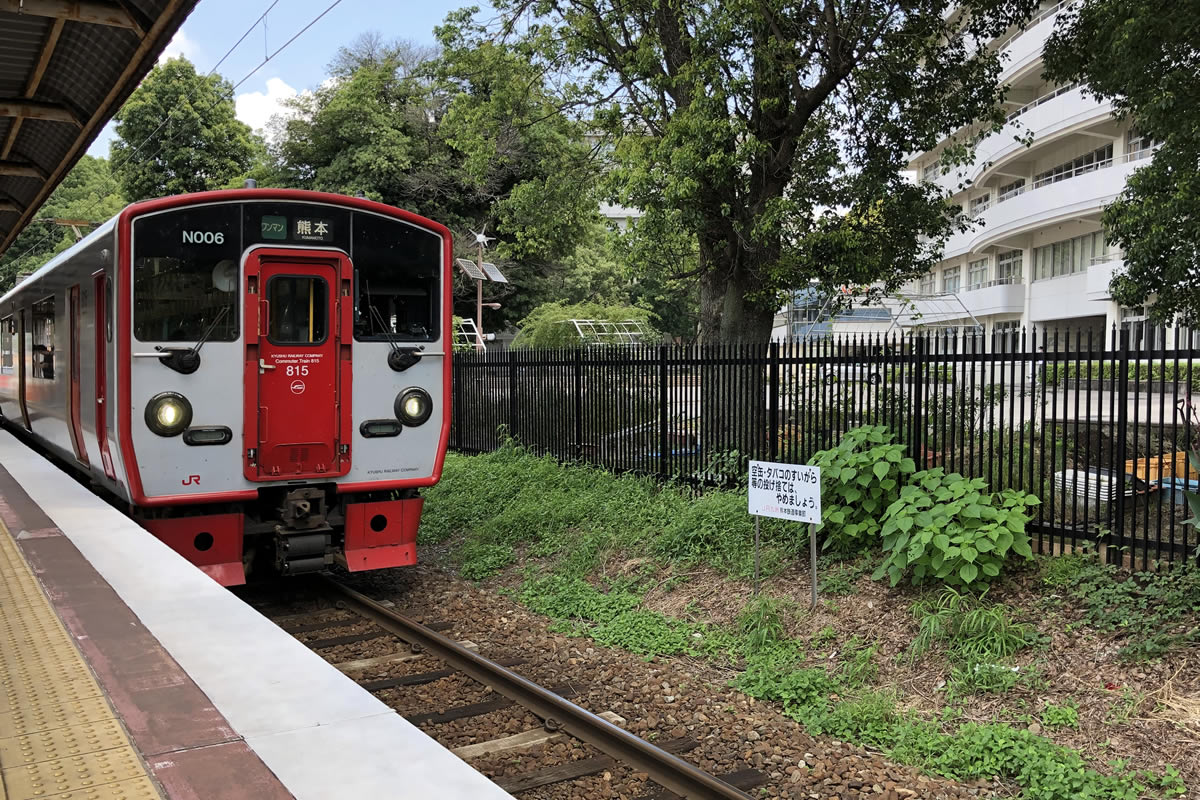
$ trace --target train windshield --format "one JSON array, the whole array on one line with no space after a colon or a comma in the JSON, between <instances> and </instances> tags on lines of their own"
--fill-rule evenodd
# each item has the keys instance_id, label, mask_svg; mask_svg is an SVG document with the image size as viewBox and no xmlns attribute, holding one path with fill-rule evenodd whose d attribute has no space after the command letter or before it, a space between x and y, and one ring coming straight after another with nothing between
<instances>
[{"instance_id":1,"label":"train windshield","mask_svg":"<svg viewBox=\"0 0 1200 800\"><path fill-rule=\"evenodd\" d=\"M404 341L431 341L438 337L442 259L441 240L437 235L402 222L357 211L353 217L352 250L357 298L355 317L355 337L361 341L381 341L389 339Z\"/></svg>"},{"instance_id":2,"label":"train windshield","mask_svg":"<svg viewBox=\"0 0 1200 800\"><path fill-rule=\"evenodd\" d=\"M238 336L238 294L241 247L240 205L212 205L156 214L135 220L133 236L134 334L140 341L196 342L208 332L208 341L235 341Z\"/></svg>"}]
</instances>

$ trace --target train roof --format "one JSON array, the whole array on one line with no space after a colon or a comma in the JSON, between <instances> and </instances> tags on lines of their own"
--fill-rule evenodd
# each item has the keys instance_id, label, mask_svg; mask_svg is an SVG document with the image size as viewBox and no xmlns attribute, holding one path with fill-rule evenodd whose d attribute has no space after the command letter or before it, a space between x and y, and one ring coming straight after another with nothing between
<instances>
[{"instance_id":1,"label":"train roof","mask_svg":"<svg viewBox=\"0 0 1200 800\"><path fill-rule=\"evenodd\" d=\"M76 243L53 258L0 297L0 305L9 300L23 287L42 278L58 266L84 251L99 240L111 235L122 217L154 212L191 205L202 205L227 202L251 202L257 200L315 203L337 205L350 209L391 216L426 229L450 239L450 231L439 223L411 212L363 198L324 192L294 189L246 188L193 193L141 201L131 204Z\"/></svg>"}]
</instances>

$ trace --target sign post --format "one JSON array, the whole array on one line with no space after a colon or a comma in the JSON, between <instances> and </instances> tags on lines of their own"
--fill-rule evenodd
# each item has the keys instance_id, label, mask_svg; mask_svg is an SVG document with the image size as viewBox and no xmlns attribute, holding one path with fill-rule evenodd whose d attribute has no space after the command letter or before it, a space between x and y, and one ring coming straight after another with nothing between
<instances>
[{"instance_id":1,"label":"sign post","mask_svg":"<svg viewBox=\"0 0 1200 800\"><path fill-rule=\"evenodd\" d=\"M755 595L758 591L759 571L759 517L765 516L809 523L812 605L815 609L817 601L816 550L816 527L821 523L820 468L813 466L784 464L751 460L749 467L748 497L749 513L755 516Z\"/></svg>"}]
</instances>

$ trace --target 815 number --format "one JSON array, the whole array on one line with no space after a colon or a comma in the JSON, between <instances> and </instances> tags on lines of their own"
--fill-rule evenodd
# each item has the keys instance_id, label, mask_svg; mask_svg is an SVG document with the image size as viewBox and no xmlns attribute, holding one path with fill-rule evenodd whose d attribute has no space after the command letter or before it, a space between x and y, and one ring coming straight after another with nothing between
<instances>
[{"instance_id":1,"label":"815 number","mask_svg":"<svg viewBox=\"0 0 1200 800\"><path fill-rule=\"evenodd\" d=\"M286 370L286 374L288 377L299 376L307 376L309 373L309 367L306 365L302 365L298 366L287 366Z\"/></svg>"}]
</instances>

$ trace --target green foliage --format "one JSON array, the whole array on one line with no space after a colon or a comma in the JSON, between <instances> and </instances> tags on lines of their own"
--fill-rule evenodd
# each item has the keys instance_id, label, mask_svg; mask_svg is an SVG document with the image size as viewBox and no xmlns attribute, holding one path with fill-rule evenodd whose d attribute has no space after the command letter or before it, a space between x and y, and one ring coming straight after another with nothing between
<instances>
[{"instance_id":1,"label":"green foliage","mask_svg":"<svg viewBox=\"0 0 1200 800\"><path fill-rule=\"evenodd\" d=\"M855 691L824 670L814 668L794 669L788 666L753 664L738 682L739 688L755 697L781 702L784 713L804 724L811 734L827 736L877 749L891 758L955 780L990 780L998 778L1017 784L1027 800L1138 800L1181 796L1186 790L1175 769L1168 766L1162 775L1128 769L1120 764L1112 764L1112 774L1103 774L1090 767L1078 752L1058 745L1046 738L1002 723L943 725L898 708L895 695L884 691Z\"/></svg>"},{"instance_id":2,"label":"green foliage","mask_svg":"<svg viewBox=\"0 0 1200 800\"><path fill-rule=\"evenodd\" d=\"M819 590L822 595L846 596L857 593L856 583L864 575L868 575L872 572L873 564L868 558L862 557L853 561L840 561L836 562L826 559L819 560L818 566Z\"/></svg>"},{"instance_id":3,"label":"green foliage","mask_svg":"<svg viewBox=\"0 0 1200 800\"><path fill-rule=\"evenodd\" d=\"M1194 567L1184 563L1156 572L1123 574L1113 565L1104 564L1093 556L1068 556L1058 558L1043 568L1043 582L1066 595L1072 607L1082 609L1081 621L1097 631L1121 635L1124 643L1118 654L1123 660L1142 661L1160 658L1176 648L1200 640L1200 575Z\"/></svg>"},{"instance_id":4,"label":"green foliage","mask_svg":"<svg viewBox=\"0 0 1200 800\"><path fill-rule=\"evenodd\" d=\"M929 579L969 588L981 588L1000 574L1011 553L1032 560L1030 541L1025 526L1030 516L1027 508L1040 502L1037 498L1011 489L996 493L985 493L987 482L980 478L968 479L956 473L946 474L942 467L912 474L910 484L901 489L899 499L889 506L883 520L884 561L872 576L877 580L887 575L894 587L908 571L915 585Z\"/></svg>"},{"instance_id":5,"label":"green foliage","mask_svg":"<svg viewBox=\"0 0 1200 800\"><path fill-rule=\"evenodd\" d=\"M913 460L904 456L904 447L894 443L894 435L884 426L863 426L846 431L836 447L815 453L809 463L821 468L822 481L822 530L825 534L823 547L839 552L852 552L874 543L881 530L880 517L896 498L905 476L916 470Z\"/></svg>"},{"instance_id":6,"label":"green foliage","mask_svg":"<svg viewBox=\"0 0 1200 800\"><path fill-rule=\"evenodd\" d=\"M53 224L53 219L86 220L96 225L116 215L127 204L112 174L106 159L84 155L53 192L39 211L36 218L16 239L0 257L0 288L6 290L12 286L18 273L32 272L75 243L76 239L73 229ZM93 226L84 226L79 232L85 236Z\"/></svg>"},{"instance_id":7,"label":"green foliage","mask_svg":"<svg viewBox=\"0 0 1200 800\"><path fill-rule=\"evenodd\" d=\"M1062 705L1047 704L1042 713L1041 718L1042 724L1048 728L1057 728L1062 727L1079 728L1078 704L1072 698Z\"/></svg>"},{"instance_id":8,"label":"green foliage","mask_svg":"<svg viewBox=\"0 0 1200 800\"><path fill-rule=\"evenodd\" d=\"M1200 319L1200 283L1196 279L1195 265L1200 261L1200 67L1196 55L1196 34L1191 24L1180 24L1174 14L1163 14L1163 6L1154 0L1084 0L1067 11L1044 47L1047 78L1061 84L1079 81L1095 96L1111 100L1116 114L1129 120L1137 132L1162 144L1148 164L1133 172L1121 194L1104 211L1103 220L1109 242L1123 250L1124 267L1112 284L1113 299L1126 307L1149 306L1149 312L1157 321L1177 321L1193 327ZM1198 11L1194 0L1171 9L1192 16Z\"/></svg>"},{"instance_id":9,"label":"green foliage","mask_svg":"<svg viewBox=\"0 0 1200 800\"><path fill-rule=\"evenodd\" d=\"M1180 363L1156 361L1140 361L1134 360L1127 365L1127 379L1131 382L1171 383L1176 382L1190 386L1193 390L1200 391L1200 370L1185 361ZM1119 363L1114 361L1094 362L1087 362L1043 365L1047 376L1047 383L1053 383L1066 388L1075 380L1115 380L1119 373Z\"/></svg>"},{"instance_id":10,"label":"green foliage","mask_svg":"<svg viewBox=\"0 0 1200 800\"><path fill-rule=\"evenodd\" d=\"M1029 17L1034 1L975 0L963 16L945 14L949 0L905 8L903 15L884 5L830 4L827 11L811 4L706 2L689 4L595 0L563 4L501 0L499 25L476 33L475 50L516 37L520 52L564 87L562 102L590 107L593 125L609 136L601 146L610 160L604 191L613 201L643 210L638 241L651 251L643 260L664 274L700 276L700 338L705 341L766 341L779 292L816 277L830 285L884 283L889 290L928 269L959 222L942 189L902 178L908 153L932 149L944 132L978 126L997 129L1004 123L999 55L982 44ZM957 141L948 158L969 160L969 142Z\"/></svg>"},{"instance_id":11,"label":"green foliage","mask_svg":"<svg viewBox=\"0 0 1200 800\"><path fill-rule=\"evenodd\" d=\"M557 556L576 574L584 574L608 553L620 548L634 555L654 556L684 564L705 562L729 574L750 575L753 568L753 520L746 512L746 495L739 491L709 491L698 497L683 489L631 476L616 476L596 468L563 465L548 457L540 458L511 445L489 454L469 457L448 453L440 483L428 490L419 538L421 545L443 541L455 533L466 535L465 547L472 548L472 578L484 577L487 565L502 565L501 550L482 550L484 544L508 546L527 545L532 556ZM782 567L783 557L806 545L799 527L780 520L762 520L764 570L768 575Z\"/></svg>"},{"instance_id":12,"label":"green foliage","mask_svg":"<svg viewBox=\"0 0 1200 800\"><path fill-rule=\"evenodd\" d=\"M1010 661L1015 654L1037 641L1036 628L1030 624L1013 622L1009 609L999 604L988 604L968 593L961 593L948 585L934 598L926 599L914 604L912 612L919 621L919 632L909 648L909 656L915 660L935 646L942 646L952 668L949 684L953 693L1005 692L1026 677L1019 668L1011 666Z\"/></svg>"},{"instance_id":13,"label":"green foliage","mask_svg":"<svg viewBox=\"0 0 1200 800\"><path fill-rule=\"evenodd\" d=\"M163 196L221 188L252 166L255 153L261 149L249 127L237 119L232 88L229 82L216 75L202 77L187 59L178 56L155 66L115 116L115 137L110 146L112 168L126 198L131 201Z\"/></svg>"},{"instance_id":14,"label":"green foliage","mask_svg":"<svg viewBox=\"0 0 1200 800\"><path fill-rule=\"evenodd\" d=\"M646 343L653 344L658 340L651 313L645 309L626 306L606 306L596 303L581 303L569 305L555 300L538 306L526 317L517 324L520 332L512 344L513 349L538 349L571 348L597 344L600 340L581 339L579 333L571 320L578 319L617 323L632 321L640 323L647 332Z\"/></svg>"}]
</instances>

